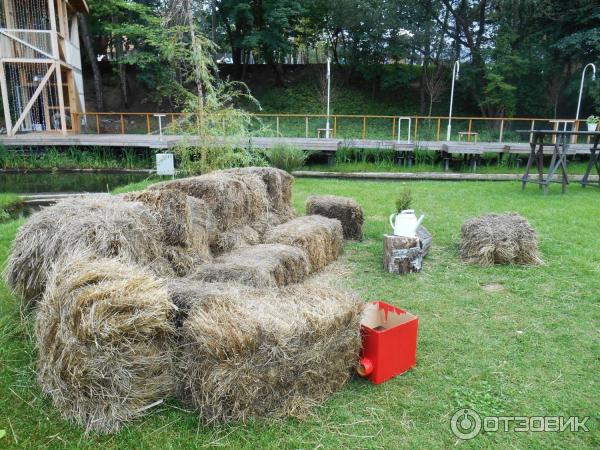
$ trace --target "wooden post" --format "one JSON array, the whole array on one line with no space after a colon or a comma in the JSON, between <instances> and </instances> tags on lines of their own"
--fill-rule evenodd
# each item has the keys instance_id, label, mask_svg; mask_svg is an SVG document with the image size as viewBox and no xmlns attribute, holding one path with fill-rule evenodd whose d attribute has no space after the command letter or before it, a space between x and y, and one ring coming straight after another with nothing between
<instances>
[{"instance_id":1,"label":"wooden post","mask_svg":"<svg viewBox=\"0 0 600 450\"><path fill-rule=\"evenodd\" d=\"M337 116L334 116L334 131L333 129L334 138L337 138Z\"/></svg>"},{"instance_id":2,"label":"wooden post","mask_svg":"<svg viewBox=\"0 0 600 450\"><path fill-rule=\"evenodd\" d=\"M438 118L437 125L437 136L436 140L438 141L440 140L441 124L441 118Z\"/></svg>"},{"instance_id":3,"label":"wooden post","mask_svg":"<svg viewBox=\"0 0 600 450\"><path fill-rule=\"evenodd\" d=\"M276 134L279 136L280 125L279 120L279 116L276 116Z\"/></svg>"},{"instance_id":4,"label":"wooden post","mask_svg":"<svg viewBox=\"0 0 600 450\"><path fill-rule=\"evenodd\" d=\"M384 249L383 262L384 268L387 272L401 275L403 274L419 272L422 270L423 262L423 253L420 244L419 238L416 237L412 238L400 236L384 235Z\"/></svg>"},{"instance_id":5,"label":"wooden post","mask_svg":"<svg viewBox=\"0 0 600 450\"><path fill-rule=\"evenodd\" d=\"M504 124L504 120L502 120L501 123L500 130L500 134L499 141L501 144L503 140Z\"/></svg>"},{"instance_id":6,"label":"wooden post","mask_svg":"<svg viewBox=\"0 0 600 450\"><path fill-rule=\"evenodd\" d=\"M415 128L414 137L414 141L417 141L418 139L418 117L416 117L415 120Z\"/></svg>"},{"instance_id":7,"label":"wooden post","mask_svg":"<svg viewBox=\"0 0 600 450\"><path fill-rule=\"evenodd\" d=\"M120 115L121 133L122 134L124 135L125 133L125 129L124 114L121 113Z\"/></svg>"},{"instance_id":8,"label":"wooden post","mask_svg":"<svg viewBox=\"0 0 600 450\"><path fill-rule=\"evenodd\" d=\"M99 116L101 116L97 113L95 114L96 118L97 134L100 135L100 120Z\"/></svg>"},{"instance_id":9,"label":"wooden post","mask_svg":"<svg viewBox=\"0 0 600 450\"><path fill-rule=\"evenodd\" d=\"M305 118L305 137L308 138L309 136L309 119L307 115Z\"/></svg>"},{"instance_id":10,"label":"wooden post","mask_svg":"<svg viewBox=\"0 0 600 450\"><path fill-rule=\"evenodd\" d=\"M8 90L5 71L4 63L0 60L0 88L2 96L3 105L5 120L5 125L7 132L7 136L12 136L12 120L10 112L10 106L8 96Z\"/></svg>"},{"instance_id":11,"label":"wooden post","mask_svg":"<svg viewBox=\"0 0 600 450\"><path fill-rule=\"evenodd\" d=\"M396 138L396 118L392 118L392 140L395 140Z\"/></svg>"},{"instance_id":12,"label":"wooden post","mask_svg":"<svg viewBox=\"0 0 600 450\"><path fill-rule=\"evenodd\" d=\"M364 140L366 139L366 135L367 117L365 116L363 116L363 124L362 135L362 139Z\"/></svg>"},{"instance_id":13,"label":"wooden post","mask_svg":"<svg viewBox=\"0 0 600 450\"><path fill-rule=\"evenodd\" d=\"M468 132L467 139L468 137L468 142L472 141L471 140L472 121L472 119L469 119Z\"/></svg>"}]
</instances>

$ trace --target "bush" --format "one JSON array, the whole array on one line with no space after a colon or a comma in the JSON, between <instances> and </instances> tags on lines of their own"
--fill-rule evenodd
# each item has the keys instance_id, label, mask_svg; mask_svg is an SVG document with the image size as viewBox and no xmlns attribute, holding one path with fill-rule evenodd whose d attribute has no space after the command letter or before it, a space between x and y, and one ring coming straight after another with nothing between
<instances>
[{"instance_id":1,"label":"bush","mask_svg":"<svg viewBox=\"0 0 600 450\"><path fill-rule=\"evenodd\" d=\"M399 213L405 210L409 210L411 208L412 200L412 192L409 188L405 188L400 194L396 201L396 208Z\"/></svg>"},{"instance_id":2,"label":"bush","mask_svg":"<svg viewBox=\"0 0 600 450\"><path fill-rule=\"evenodd\" d=\"M275 146L272 150L266 152L266 156L269 162L272 166L289 172L301 168L305 163L307 159L307 156L306 152L296 147L289 145L282 145L284 144Z\"/></svg>"}]
</instances>

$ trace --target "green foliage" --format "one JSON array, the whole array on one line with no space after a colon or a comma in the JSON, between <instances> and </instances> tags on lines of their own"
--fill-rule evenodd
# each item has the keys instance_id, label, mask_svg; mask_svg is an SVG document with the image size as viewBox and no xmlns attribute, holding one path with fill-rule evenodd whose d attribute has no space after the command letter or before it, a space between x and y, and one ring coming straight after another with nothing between
<instances>
[{"instance_id":1,"label":"green foliage","mask_svg":"<svg viewBox=\"0 0 600 450\"><path fill-rule=\"evenodd\" d=\"M288 172L291 172L300 168L305 164L308 156L305 151L296 147L289 145L281 144L274 147L273 149L265 151L265 155L270 165Z\"/></svg>"},{"instance_id":2,"label":"green foliage","mask_svg":"<svg viewBox=\"0 0 600 450\"><path fill-rule=\"evenodd\" d=\"M128 149L116 150L103 147L71 147L65 150L60 150L55 147L40 150L16 149L9 149L0 145L0 168L5 169L118 169L147 169L153 167L152 155L146 150Z\"/></svg>"},{"instance_id":3,"label":"green foliage","mask_svg":"<svg viewBox=\"0 0 600 450\"><path fill-rule=\"evenodd\" d=\"M411 206L413 201L413 197L412 192L410 188L405 188L399 195L396 200L396 209L399 213L403 211L411 209Z\"/></svg>"}]
</instances>

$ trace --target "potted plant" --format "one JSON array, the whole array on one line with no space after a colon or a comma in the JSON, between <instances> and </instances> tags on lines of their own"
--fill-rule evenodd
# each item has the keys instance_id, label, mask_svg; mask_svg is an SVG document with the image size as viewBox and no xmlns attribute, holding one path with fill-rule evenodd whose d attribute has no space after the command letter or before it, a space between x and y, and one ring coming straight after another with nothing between
<instances>
[{"instance_id":1,"label":"potted plant","mask_svg":"<svg viewBox=\"0 0 600 450\"><path fill-rule=\"evenodd\" d=\"M586 123L587 123L588 131L595 132L597 129L598 123L600 119L598 116L597 116L592 115L587 118Z\"/></svg>"}]
</instances>

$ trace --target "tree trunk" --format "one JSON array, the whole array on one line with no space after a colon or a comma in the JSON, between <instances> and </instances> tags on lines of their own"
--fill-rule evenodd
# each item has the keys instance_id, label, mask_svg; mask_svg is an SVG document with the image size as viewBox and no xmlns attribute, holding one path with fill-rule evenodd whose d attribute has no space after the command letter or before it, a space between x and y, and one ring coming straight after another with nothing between
<instances>
[{"instance_id":1,"label":"tree trunk","mask_svg":"<svg viewBox=\"0 0 600 450\"><path fill-rule=\"evenodd\" d=\"M125 64L123 62L123 51L124 41L121 37L116 40L116 50L118 69L119 81L121 93L121 102L124 109L128 109L129 106L128 93L127 76Z\"/></svg>"},{"instance_id":2,"label":"tree trunk","mask_svg":"<svg viewBox=\"0 0 600 450\"><path fill-rule=\"evenodd\" d=\"M77 16L81 30L81 37L91 65L94 83L96 109L99 113L104 110L103 92L102 77L96 55L93 47L86 16L77 12Z\"/></svg>"}]
</instances>

